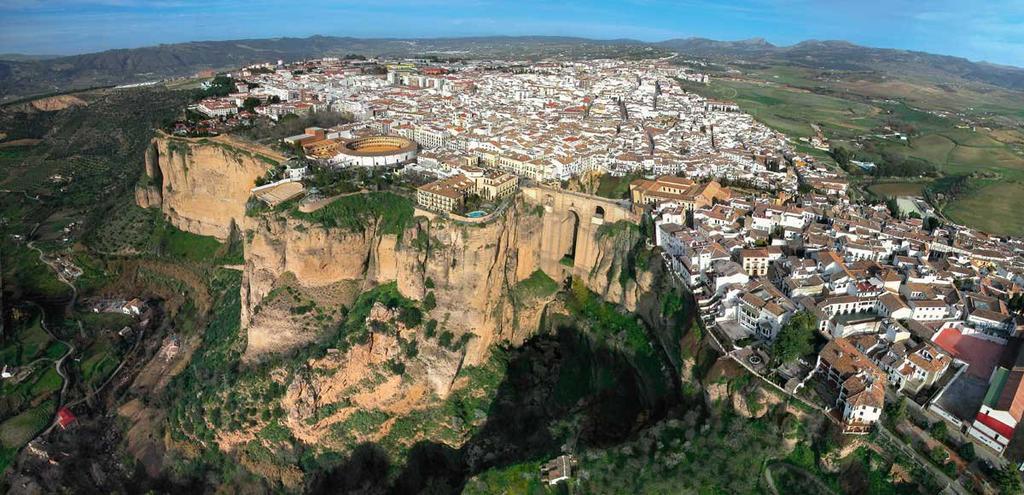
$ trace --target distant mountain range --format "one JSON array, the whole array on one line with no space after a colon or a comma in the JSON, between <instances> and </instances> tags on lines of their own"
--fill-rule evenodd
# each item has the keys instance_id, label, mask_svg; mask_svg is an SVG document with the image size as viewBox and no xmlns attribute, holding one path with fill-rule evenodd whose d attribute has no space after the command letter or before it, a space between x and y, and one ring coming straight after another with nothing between
<instances>
[{"instance_id":1,"label":"distant mountain range","mask_svg":"<svg viewBox=\"0 0 1024 495\"><path fill-rule=\"evenodd\" d=\"M810 40L789 46L775 46L760 38L731 42L725 42L696 38L667 40L654 45L691 56L713 59L734 59L766 63L773 62L822 70L875 71L887 72L896 76L908 74L929 75L939 78L957 79L985 83L1009 89L1024 90L1024 68L999 65L983 62L973 62L965 58L914 51L865 47L842 41L828 41Z\"/></svg>"},{"instance_id":2,"label":"distant mountain range","mask_svg":"<svg viewBox=\"0 0 1024 495\"><path fill-rule=\"evenodd\" d=\"M962 58L909 51L864 47L841 41L807 41L791 46L775 46L762 39L720 41L698 38L676 39L653 43L630 40L594 40L581 38L536 36L516 37L478 37L423 39L363 39L344 37L313 36L308 38L280 38L191 42L51 58L0 55L0 100L7 101L34 95L89 87L140 82L189 75L208 69L224 70L255 62L283 60L288 61L314 57L351 54L396 56L433 55L442 57L535 59L550 57L582 58L596 56L647 56L676 51L684 56L721 60L740 60L754 63L775 62L825 70L857 70L891 72L895 75L921 73L942 79L974 81L1024 91L1024 69L970 61Z\"/></svg>"}]
</instances>

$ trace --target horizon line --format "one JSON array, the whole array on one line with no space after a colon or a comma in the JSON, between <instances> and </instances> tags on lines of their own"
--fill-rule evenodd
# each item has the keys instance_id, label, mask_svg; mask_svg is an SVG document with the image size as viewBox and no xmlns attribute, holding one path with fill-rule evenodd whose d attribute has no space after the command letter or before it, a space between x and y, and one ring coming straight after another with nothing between
<instances>
[{"instance_id":1,"label":"horizon line","mask_svg":"<svg viewBox=\"0 0 1024 495\"><path fill-rule=\"evenodd\" d=\"M284 39L307 40L313 38L333 38L372 41L435 40L481 39L494 38L525 39L529 38L550 39L572 39L602 42L630 42L640 44L655 45L672 41L703 40L721 43L738 43L750 41L761 41L774 48L790 48L806 43L814 42L823 43L842 43L862 48L911 53L920 53L936 56L956 58L973 63L984 64L1017 70L1024 70L1024 66L1000 63L981 59L972 59L963 56L910 49L861 44L842 39L824 39L810 38L789 44L776 44L761 36L736 39L718 39L701 36L674 37L650 41L634 38L623 37L613 38L597 38L573 35L529 34L514 35L504 34L480 35L384 37L370 37L322 34L318 33L305 36L274 36L239 38L204 39L118 47L94 51L87 51L56 54L52 53L38 53L7 51L0 49L0 55L22 57L26 60L7 60L29 62L87 55L123 50L131 50L200 43L220 43L236 41L275 40Z\"/></svg>"}]
</instances>

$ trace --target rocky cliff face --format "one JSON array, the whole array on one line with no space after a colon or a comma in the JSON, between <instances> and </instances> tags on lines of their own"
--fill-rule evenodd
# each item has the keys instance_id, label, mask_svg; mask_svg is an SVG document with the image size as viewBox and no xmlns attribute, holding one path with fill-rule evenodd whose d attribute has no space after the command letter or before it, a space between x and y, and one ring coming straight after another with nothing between
<instances>
[{"instance_id":1,"label":"rocky cliff face","mask_svg":"<svg viewBox=\"0 0 1024 495\"><path fill-rule=\"evenodd\" d=\"M509 303L509 290L520 280L529 276L538 267L535 259L521 257L517 246L539 242L540 218L525 216L512 207L504 216L482 226L457 224L453 222L420 217L399 236L381 234L377 225L371 225L362 232L328 228L286 215L267 215L250 223L245 249L246 259L242 291L242 326L249 329L247 356L288 349L312 340L316 335L293 334L284 337L254 310L287 277L287 281L306 289L335 286L346 281L358 288L342 297L341 304L350 305L357 293L394 280L403 296L421 301L429 290L435 294L437 306L429 315L454 333L475 335L468 345L467 362L478 362L492 343L500 340L521 341L532 327L528 322L539 319L540 307L513 308Z\"/></svg>"},{"instance_id":2,"label":"rocky cliff face","mask_svg":"<svg viewBox=\"0 0 1024 495\"><path fill-rule=\"evenodd\" d=\"M573 238L566 219L595 208L585 196L561 196L557 191L543 190L521 195L514 205L486 223L460 223L417 210L417 216L397 234L371 222L357 230L326 226L286 212L269 212L254 218L244 216L253 183L280 156L267 149L250 146L230 138L186 139L160 134L145 155L146 175L135 194L140 206L161 208L171 223L185 231L227 239L235 225L245 232L241 322L248 338L245 359L255 361L268 354L293 350L319 339L343 307L350 307L359 294L379 285L396 282L398 291L406 298L423 301L429 291L437 302L426 316L459 338L470 335L460 359L467 365L482 362L493 344L504 341L517 345L537 331L546 299L519 300L514 287L539 269L559 283L571 274L604 297L633 311L646 285L643 276L619 277L623 270L632 269L625 261L638 238L635 229L607 229L616 233L595 235L599 227L587 217L579 224L577 265L563 264L564 242L551 240ZM295 316L299 299L330 303L317 305L331 314ZM281 290L288 289L295 298L274 303ZM617 219L629 217L624 210L614 212Z\"/></svg>"},{"instance_id":3,"label":"rocky cliff face","mask_svg":"<svg viewBox=\"0 0 1024 495\"><path fill-rule=\"evenodd\" d=\"M420 216L400 235L382 234L376 224L358 232L326 227L284 214L265 215L247 224L242 295L242 327L248 329L247 359L266 353L286 351L315 340L316 331L283 331L280 325L281 317L258 312L259 304L283 283L309 289L349 287L336 301L348 307L359 293L378 285L395 281L400 292L407 298L422 300L429 291L435 294L437 307L428 315L458 335L471 334L466 356L466 364L480 363L492 343L507 341L517 345L536 331L543 309L544 300L516 300L515 286L540 268L559 283L569 274L583 278L587 285L606 298L634 310L645 279L621 281L618 273L626 268L624 258L636 234L602 236L593 247L598 259L592 269L585 271L550 262L542 248L546 222L553 221L523 199L487 224L466 224Z\"/></svg>"},{"instance_id":4,"label":"rocky cliff face","mask_svg":"<svg viewBox=\"0 0 1024 495\"><path fill-rule=\"evenodd\" d=\"M283 161L283 156L264 148L257 148L225 136L210 138L189 139L170 136L160 133L153 141L145 156L146 176L136 190L136 202L143 207L160 207L171 223L180 229L197 234L213 236L223 240L228 238L233 224L240 224L244 214L246 202L256 179L264 174L272 164Z\"/></svg>"}]
</instances>

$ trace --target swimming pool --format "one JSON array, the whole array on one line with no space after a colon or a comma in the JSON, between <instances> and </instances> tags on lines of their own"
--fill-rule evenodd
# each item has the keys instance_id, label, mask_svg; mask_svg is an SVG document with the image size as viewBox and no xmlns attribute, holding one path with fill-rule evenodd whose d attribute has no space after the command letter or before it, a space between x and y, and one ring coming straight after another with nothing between
<instances>
[{"instance_id":1,"label":"swimming pool","mask_svg":"<svg viewBox=\"0 0 1024 495\"><path fill-rule=\"evenodd\" d=\"M480 210L470 212L465 215L470 218L478 218L486 216L487 212Z\"/></svg>"}]
</instances>

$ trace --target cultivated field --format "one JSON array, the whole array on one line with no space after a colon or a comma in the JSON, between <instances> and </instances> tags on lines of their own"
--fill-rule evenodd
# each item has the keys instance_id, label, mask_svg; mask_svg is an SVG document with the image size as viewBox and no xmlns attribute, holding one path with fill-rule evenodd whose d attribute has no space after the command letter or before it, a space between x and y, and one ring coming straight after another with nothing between
<instances>
[{"instance_id":1,"label":"cultivated field","mask_svg":"<svg viewBox=\"0 0 1024 495\"><path fill-rule=\"evenodd\" d=\"M927 184L923 182L888 182L886 183L880 183L872 184L866 188L871 192L882 197L905 197L903 196L919 197L923 195L923 191Z\"/></svg>"},{"instance_id":2,"label":"cultivated field","mask_svg":"<svg viewBox=\"0 0 1024 495\"><path fill-rule=\"evenodd\" d=\"M1024 204L1024 183L1015 182L994 182L974 189L945 208L942 213L955 222L973 226L983 231L997 235L1024 235L1024 216L1020 213Z\"/></svg>"},{"instance_id":3,"label":"cultivated field","mask_svg":"<svg viewBox=\"0 0 1024 495\"><path fill-rule=\"evenodd\" d=\"M942 84L914 74L895 79L864 72L818 71L796 67L775 66L741 67L742 76L718 77L708 86L682 82L685 88L712 98L731 100L763 123L794 138L814 136L816 125L832 143L853 150L855 159L879 163L892 160L922 160L932 165L940 176L979 174L1005 182L998 185L974 187L955 199L945 210L952 220L995 234L1024 235L1024 220L1015 210L1024 204L1024 186L1004 181L1024 181L1024 94L975 83L956 85ZM922 181L915 176L900 184L888 183L869 186L870 191L881 196L921 195ZM888 136L887 126L904 132L908 139ZM817 151L794 140L798 150L804 152Z\"/></svg>"}]
</instances>

